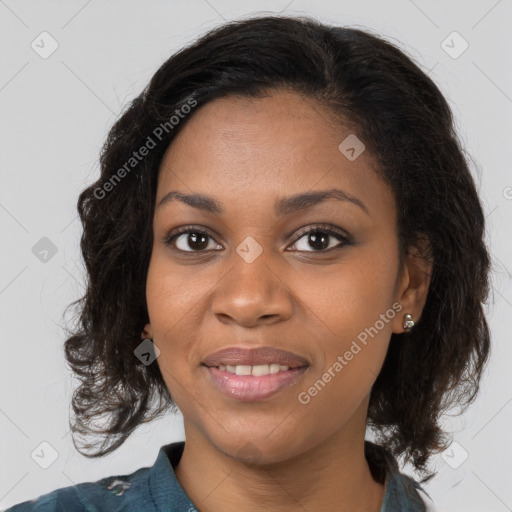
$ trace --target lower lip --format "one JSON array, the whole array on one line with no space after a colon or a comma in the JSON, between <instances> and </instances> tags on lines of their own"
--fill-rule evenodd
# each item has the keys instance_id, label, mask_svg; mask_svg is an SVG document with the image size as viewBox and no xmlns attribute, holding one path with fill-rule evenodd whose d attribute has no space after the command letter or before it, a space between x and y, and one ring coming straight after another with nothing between
<instances>
[{"instance_id":1,"label":"lower lip","mask_svg":"<svg viewBox=\"0 0 512 512\"><path fill-rule=\"evenodd\" d=\"M229 397L241 401L248 402L262 400L267 398L275 394L284 388L291 386L297 382L309 367L301 367L262 376L241 376L227 372L215 367L205 367L211 377L213 382L219 390Z\"/></svg>"}]
</instances>

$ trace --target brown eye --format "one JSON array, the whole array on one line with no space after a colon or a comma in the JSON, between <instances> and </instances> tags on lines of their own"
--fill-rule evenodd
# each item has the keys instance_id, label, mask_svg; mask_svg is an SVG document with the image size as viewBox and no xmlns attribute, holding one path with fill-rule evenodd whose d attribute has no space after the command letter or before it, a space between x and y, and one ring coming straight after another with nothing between
<instances>
[{"instance_id":1,"label":"brown eye","mask_svg":"<svg viewBox=\"0 0 512 512\"><path fill-rule=\"evenodd\" d=\"M345 246L350 244L349 238L340 231L331 227L313 226L313 227L300 231L298 236L292 247L299 251L310 252L324 252L328 250ZM334 239L338 240L337 245Z\"/></svg>"},{"instance_id":2,"label":"brown eye","mask_svg":"<svg viewBox=\"0 0 512 512\"><path fill-rule=\"evenodd\" d=\"M325 224L320 226L315 226L300 230L292 248L301 252L324 252L351 244L350 238L338 229ZM186 226L170 231L163 240L165 244L181 252L195 253L204 252L211 250L222 250L222 246L216 243L213 237L205 231L190 226Z\"/></svg>"},{"instance_id":3,"label":"brown eye","mask_svg":"<svg viewBox=\"0 0 512 512\"><path fill-rule=\"evenodd\" d=\"M208 249L211 240L213 243L213 238L206 232L188 227L184 227L173 231L166 236L164 242L167 245L172 246L178 250L184 252L202 252ZM218 247L222 248L219 244L215 244L210 249Z\"/></svg>"}]
</instances>

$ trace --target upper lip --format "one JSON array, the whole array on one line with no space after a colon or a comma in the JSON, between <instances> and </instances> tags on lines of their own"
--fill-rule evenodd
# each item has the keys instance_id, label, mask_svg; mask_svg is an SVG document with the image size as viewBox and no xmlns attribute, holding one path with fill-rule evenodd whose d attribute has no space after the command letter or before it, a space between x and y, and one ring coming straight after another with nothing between
<instances>
[{"instance_id":1,"label":"upper lip","mask_svg":"<svg viewBox=\"0 0 512 512\"><path fill-rule=\"evenodd\" d=\"M204 358L203 364L209 367L215 367L221 365L251 365L249 366L276 363L274 364L286 365L293 368L309 366L308 361L302 357L294 353L273 347L265 346L255 348L233 347L228 347L213 353Z\"/></svg>"}]
</instances>

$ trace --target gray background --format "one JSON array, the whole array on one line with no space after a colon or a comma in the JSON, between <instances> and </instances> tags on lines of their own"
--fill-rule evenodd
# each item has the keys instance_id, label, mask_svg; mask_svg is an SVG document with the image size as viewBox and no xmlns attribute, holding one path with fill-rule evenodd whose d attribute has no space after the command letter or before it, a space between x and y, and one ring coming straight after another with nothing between
<instances>
[{"instance_id":1,"label":"gray background","mask_svg":"<svg viewBox=\"0 0 512 512\"><path fill-rule=\"evenodd\" d=\"M494 345L492 359L477 401L464 416L445 418L456 443L431 463L440 473L427 488L441 510L503 512L512 509L510 424L512 419L512 388L510 383L512 295L511 283L512 257L512 186L511 159L512 69L510 64L512 0L450 1L399 0L395 1L324 1L320 7L313 1L268 0L237 2L233 0L144 1L50 1L0 0L0 174L0 228L2 243L0 274L0 309L2 332L2 356L0 360L0 507L5 507L67 485L133 471L152 464L161 445L184 438L181 416L169 416L141 428L117 451L103 459L87 459L75 451L68 428L70 395L76 383L65 367L63 352L63 308L83 293L83 269L78 247L80 227L75 208L78 193L98 175L97 155L108 130L128 101L135 96L169 55L207 30L227 20L264 12L314 15L324 22L368 28L399 44L435 80L452 105L463 142L474 161L474 173L482 195L488 226L488 239L493 255L493 290L488 311ZM39 36L46 30L59 46L53 54L43 59L40 53L51 50L50 36ZM464 39L470 47L455 58L465 46ZM58 457L52 462L52 448ZM46 470L40 466L53 462Z\"/></svg>"}]
</instances>

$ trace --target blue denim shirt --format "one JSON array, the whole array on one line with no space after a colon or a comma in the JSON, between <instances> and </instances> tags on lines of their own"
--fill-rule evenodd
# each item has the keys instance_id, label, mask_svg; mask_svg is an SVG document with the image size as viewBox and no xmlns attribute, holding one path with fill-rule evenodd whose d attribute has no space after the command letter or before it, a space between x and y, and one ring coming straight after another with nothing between
<instances>
[{"instance_id":1,"label":"blue denim shirt","mask_svg":"<svg viewBox=\"0 0 512 512\"><path fill-rule=\"evenodd\" d=\"M27 501L10 508L5 512L196 512L197 510L176 478L173 468L177 466L183 452L185 442L181 441L162 446L154 465L149 468L142 468L129 475L107 477L96 482L79 484L59 489L39 497L31 501ZM424 502L420 496L421 488L416 482L407 476L396 471L387 472L385 495L380 512L422 512L426 511Z\"/></svg>"}]
</instances>

